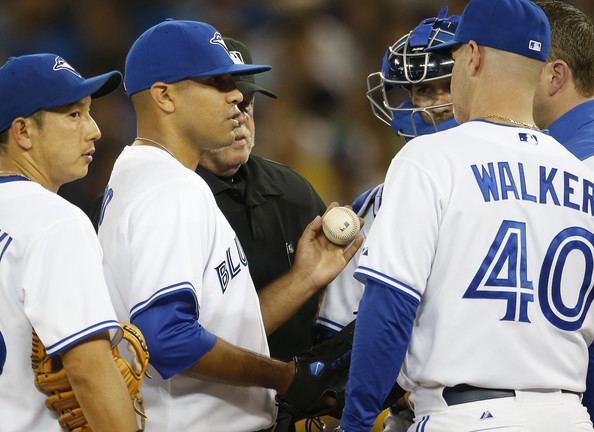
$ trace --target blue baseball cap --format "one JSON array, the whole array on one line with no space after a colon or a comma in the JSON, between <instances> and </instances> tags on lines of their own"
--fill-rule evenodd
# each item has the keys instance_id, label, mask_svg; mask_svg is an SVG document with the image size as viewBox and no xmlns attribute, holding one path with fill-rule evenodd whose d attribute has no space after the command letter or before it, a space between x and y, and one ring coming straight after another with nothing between
<instances>
[{"instance_id":1,"label":"blue baseball cap","mask_svg":"<svg viewBox=\"0 0 594 432\"><path fill-rule=\"evenodd\" d=\"M453 39L446 43L424 50L428 52L446 50L473 40L480 45L518 54L546 62L550 49L550 27L548 19L542 9L529 0L471 0L465 8Z\"/></svg>"},{"instance_id":2,"label":"blue baseball cap","mask_svg":"<svg viewBox=\"0 0 594 432\"><path fill-rule=\"evenodd\" d=\"M221 34L212 26L206 23L194 21L168 19L152 27L146 31L135 41L127 55L125 67L124 84L126 91L129 96L149 88L156 82L170 83L193 77L213 76L227 74L238 75L258 73L270 70L272 66L266 65L241 64L236 58L231 56Z\"/></svg>"},{"instance_id":3,"label":"blue baseball cap","mask_svg":"<svg viewBox=\"0 0 594 432\"><path fill-rule=\"evenodd\" d=\"M42 109L49 109L74 103L88 96L95 98L109 94L119 86L122 80L122 75L117 70L87 79L83 78L71 65L58 55L49 53L10 57L7 62L0 68L0 132L8 129L16 117L27 117Z\"/></svg>"}]
</instances>

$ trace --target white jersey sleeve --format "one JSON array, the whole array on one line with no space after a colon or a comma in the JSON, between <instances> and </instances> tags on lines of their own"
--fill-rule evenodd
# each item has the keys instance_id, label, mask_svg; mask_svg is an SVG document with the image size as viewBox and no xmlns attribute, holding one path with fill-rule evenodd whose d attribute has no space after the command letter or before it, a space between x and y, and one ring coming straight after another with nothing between
<instances>
[{"instance_id":1,"label":"white jersey sleeve","mask_svg":"<svg viewBox=\"0 0 594 432\"><path fill-rule=\"evenodd\" d=\"M196 189L184 181L173 181L156 187L150 194L139 198L131 208L130 219L133 223L128 226L127 239L130 249L138 252L129 255L130 268L136 270L130 273L131 288L120 292L129 297L125 300L131 317L137 314L161 297L177 291L188 291L196 297L197 307L201 304L200 298L202 294L201 282L203 277L204 266L195 264L205 262L209 254L208 247L213 242L213 231L207 228L214 226L214 213L212 207L200 205L207 199L198 195ZM196 199L188 199L189 195Z\"/></svg>"},{"instance_id":2,"label":"white jersey sleeve","mask_svg":"<svg viewBox=\"0 0 594 432\"><path fill-rule=\"evenodd\" d=\"M58 353L92 334L108 329L119 328L104 279L101 263L102 257L101 250L95 233L89 220L85 216L64 218L47 227L39 237L31 243L23 258L23 269L24 307L25 313L44 344L49 355Z\"/></svg>"},{"instance_id":3,"label":"white jersey sleeve","mask_svg":"<svg viewBox=\"0 0 594 432\"><path fill-rule=\"evenodd\" d=\"M372 279L400 290L420 301L425 288L435 250L442 205L437 191L436 182L426 170L416 162L408 159L403 155L394 159L389 169L384 187L384 200L366 241L363 246L355 276L361 279Z\"/></svg>"}]
</instances>

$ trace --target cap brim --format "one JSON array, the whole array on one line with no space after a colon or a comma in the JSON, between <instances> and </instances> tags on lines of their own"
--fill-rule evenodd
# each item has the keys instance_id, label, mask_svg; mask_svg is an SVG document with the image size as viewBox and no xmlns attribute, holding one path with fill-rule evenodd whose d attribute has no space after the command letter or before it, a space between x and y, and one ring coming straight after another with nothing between
<instances>
[{"instance_id":1,"label":"cap brim","mask_svg":"<svg viewBox=\"0 0 594 432\"><path fill-rule=\"evenodd\" d=\"M120 72L116 71L112 71L107 73L83 80L67 94L63 94L59 97L38 108L39 109L50 109L75 103L87 97L98 98L106 95L118 88L122 81L122 76Z\"/></svg>"},{"instance_id":2,"label":"cap brim","mask_svg":"<svg viewBox=\"0 0 594 432\"><path fill-rule=\"evenodd\" d=\"M261 93L276 100L278 97L276 94L269 90L254 83L247 81L235 80L236 86L240 90L242 94L250 94L256 92Z\"/></svg>"},{"instance_id":3,"label":"cap brim","mask_svg":"<svg viewBox=\"0 0 594 432\"><path fill-rule=\"evenodd\" d=\"M198 75L193 75L197 77L209 76L224 75L224 74L239 75L254 74L269 71L272 67L269 65L240 64L239 64L233 64L203 72Z\"/></svg>"},{"instance_id":4,"label":"cap brim","mask_svg":"<svg viewBox=\"0 0 594 432\"><path fill-rule=\"evenodd\" d=\"M91 91L89 95L93 98L98 98L109 94L118 88L122 82L122 74L118 71L112 71L86 80L86 83Z\"/></svg>"},{"instance_id":5,"label":"cap brim","mask_svg":"<svg viewBox=\"0 0 594 432\"><path fill-rule=\"evenodd\" d=\"M425 49L424 52L450 52L457 46L463 44L463 42L455 40L451 40L451 41L431 47Z\"/></svg>"}]
</instances>

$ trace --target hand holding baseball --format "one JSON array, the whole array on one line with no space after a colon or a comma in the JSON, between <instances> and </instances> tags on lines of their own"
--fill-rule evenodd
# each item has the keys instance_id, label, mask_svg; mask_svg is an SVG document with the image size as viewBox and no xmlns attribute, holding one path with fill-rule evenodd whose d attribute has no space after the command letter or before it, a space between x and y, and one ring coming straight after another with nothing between
<instances>
[{"instance_id":1,"label":"hand holding baseball","mask_svg":"<svg viewBox=\"0 0 594 432\"><path fill-rule=\"evenodd\" d=\"M354 219L349 218L350 212L354 215L351 210L344 207L338 207L338 203L331 203L323 217L317 216L307 227L298 243L296 256L292 271L299 273L306 280L310 281L314 290L317 290L331 282L352 258L363 242L363 237L357 232L364 221L355 215ZM348 223L350 228L340 231L345 225L345 219ZM358 223L357 229L351 232L350 227ZM324 229L324 219L328 226ZM330 238L337 242L341 242L342 244L335 243ZM324 234L325 229L330 234ZM349 231L346 235L342 233Z\"/></svg>"},{"instance_id":2,"label":"hand holding baseball","mask_svg":"<svg viewBox=\"0 0 594 432\"><path fill-rule=\"evenodd\" d=\"M348 207L337 206L332 208L325 213L322 220L322 227L324 235L333 243L342 246L346 245L352 242L360 231L361 224L359 218L353 210Z\"/></svg>"}]
</instances>

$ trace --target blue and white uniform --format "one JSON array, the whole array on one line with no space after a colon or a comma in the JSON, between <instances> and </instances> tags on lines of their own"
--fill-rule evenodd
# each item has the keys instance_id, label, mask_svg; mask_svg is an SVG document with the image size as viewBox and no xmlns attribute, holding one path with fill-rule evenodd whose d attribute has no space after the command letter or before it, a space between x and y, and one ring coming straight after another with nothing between
<instances>
[{"instance_id":1,"label":"blue and white uniform","mask_svg":"<svg viewBox=\"0 0 594 432\"><path fill-rule=\"evenodd\" d=\"M215 335L234 345L265 356L269 354L258 298L250 276L248 264L236 235L217 206L212 192L201 177L185 167L168 153L153 146L127 146L116 161L105 196L98 237L104 249L104 266L106 278L119 318L129 319L144 332L151 357L150 372L154 379L142 382L147 418L146 432L208 431L249 432L271 427L275 418L274 391L258 387L241 387L205 381L183 375L183 371L193 366L215 343Z\"/></svg>"},{"instance_id":2,"label":"blue and white uniform","mask_svg":"<svg viewBox=\"0 0 594 432\"><path fill-rule=\"evenodd\" d=\"M412 140L394 159L387 174L380 210L364 245L355 275L367 285L359 310L346 406L341 424L348 432L368 430L394 380L411 393L416 415L414 431L470 431L530 423L545 431L593 430L585 410L576 394L584 391L589 347L594 337L594 313L590 308L594 295L594 186L590 170L549 135L529 129L472 121L452 129ZM518 391L516 398L500 398L449 406L442 392L459 384L488 389L508 389Z\"/></svg>"},{"instance_id":3,"label":"blue and white uniform","mask_svg":"<svg viewBox=\"0 0 594 432\"><path fill-rule=\"evenodd\" d=\"M121 338L121 333L105 282L101 265L102 253L91 223L81 210L38 184L19 176L0 176L0 429L4 432L38 431L43 432L62 432L55 413L45 407L46 396L34 386L35 378L31 366L31 335L34 328L50 355L57 355L91 336L108 330L114 344Z\"/></svg>"}]
</instances>

